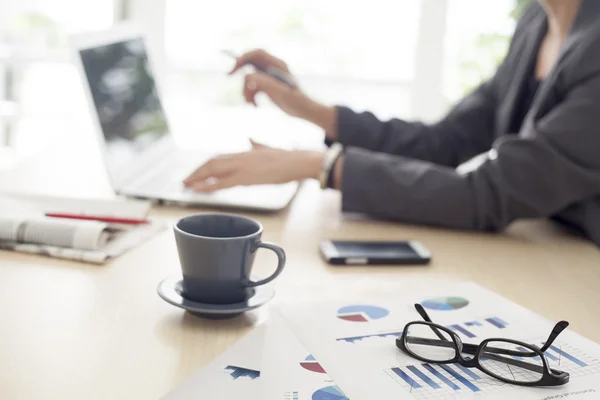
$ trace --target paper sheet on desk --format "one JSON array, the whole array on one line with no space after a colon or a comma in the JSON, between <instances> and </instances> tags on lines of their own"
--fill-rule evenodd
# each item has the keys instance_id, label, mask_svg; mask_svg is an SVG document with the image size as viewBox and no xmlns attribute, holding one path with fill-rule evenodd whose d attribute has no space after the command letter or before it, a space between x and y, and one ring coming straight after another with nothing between
<instances>
[{"instance_id":1,"label":"paper sheet on desk","mask_svg":"<svg viewBox=\"0 0 600 400\"><path fill-rule=\"evenodd\" d=\"M395 345L395 338L400 336L406 323L421 319L412 306L417 302L424 305L434 322L447 326L458 334L464 342L479 343L488 337L509 337L540 346L555 325L536 314L474 284L451 285L452 289L436 288L420 290L418 294L412 289L393 299L376 299L368 303L354 303L340 302L286 305L281 307L284 317L295 334L351 400L384 399L460 400L473 398L496 399L516 398L526 400L540 400L562 395L577 399L598 399L600 394L600 346L568 330L562 333L555 345L546 352L551 367L571 373L571 381L564 387L537 389L504 384L476 370L467 371L456 365L447 365L448 370L434 364L425 364L405 355Z\"/></svg>"},{"instance_id":2,"label":"paper sheet on desk","mask_svg":"<svg viewBox=\"0 0 600 400\"><path fill-rule=\"evenodd\" d=\"M295 336L278 311L271 313L266 325L265 342L269 345L264 347L260 397L261 400L348 400L340 389L331 379L319 363L301 343Z\"/></svg>"},{"instance_id":3,"label":"paper sheet on desk","mask_svg":"<svg viewBox=\"0 0 600 400\"><path fill-rule=\"evenodd\" d=\"M264 324L256 328L232 346L224 353L192 376L182 384L165 396L161 400L196 400L235 399L258 400L260 385L260 370L262 362L262 354L264 339Z\"/></svg>"}]
</instances>

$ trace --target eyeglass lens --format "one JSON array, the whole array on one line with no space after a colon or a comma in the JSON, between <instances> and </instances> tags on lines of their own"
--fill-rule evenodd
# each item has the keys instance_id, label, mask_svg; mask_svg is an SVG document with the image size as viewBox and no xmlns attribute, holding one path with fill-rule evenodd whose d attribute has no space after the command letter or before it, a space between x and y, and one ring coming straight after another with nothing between
<instances>
[{"instance_id":1,"label":"eyeglass lens","mask_svg":"<svg viewBox=\"0 0 600 400\"><path fill-rule=\"evenodd\" d=\"M491 341L486 344L479 356L479 362L482 368L493 375L497 376L510 381L522 383L531 383L541 381L544 372L542 358L538 355L532 356L532 353L537 353L534 349L503 341ZM505 352L510 352L510 354L501 354Z\"/></svg>"},{"instance_id":2,"label":"eyeglass lens","mask_svg":"<svg viewBox=\"0 0 600 400\"><path fill-rule=\"evenodd\" d=\"M407 350L415 355L432 362L443 362L453 360L456 356L456 350L455 345L450 334L440 329L436 330L442 335L443 339L437 336L432 327L426 324L415 323L409 326L406 335L404 339Z\"/></svg>"}]
</instances>

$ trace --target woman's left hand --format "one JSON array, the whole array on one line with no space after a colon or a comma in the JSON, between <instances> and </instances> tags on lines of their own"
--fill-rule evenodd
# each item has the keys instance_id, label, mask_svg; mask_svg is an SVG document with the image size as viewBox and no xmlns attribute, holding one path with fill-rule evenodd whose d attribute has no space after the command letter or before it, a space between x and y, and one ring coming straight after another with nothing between
<instances>
[{"instance_id":1,"label":"woman's left hand","mask_svg":"<svg viewBox=\"0 0 600 400\"><path fill-rule=\"evenodd\" d=\"M323 160L323 153L312 151L292 151L277 149L261 145L251 141L253 147L251 151L240 153L217 156L200 167L184 180L185 186L199 192L211 192L240 185L277 184L312 178L317 179Z\"/></svg>"}]
</instances>

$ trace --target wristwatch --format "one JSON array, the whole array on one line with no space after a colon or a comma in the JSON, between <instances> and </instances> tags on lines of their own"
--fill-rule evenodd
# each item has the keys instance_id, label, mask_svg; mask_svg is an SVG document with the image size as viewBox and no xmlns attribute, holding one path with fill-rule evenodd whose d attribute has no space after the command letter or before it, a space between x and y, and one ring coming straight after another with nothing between
<instances>
[{"instance_id":1,"label":"wristwatch","mask_svg":"<svg viewBox=\"0 0 600 400\"><path fill-rule=\"evenodd\" d=\"M333 167L343 151L343 146L339 143L334 143L330 147L325 154L319 176L320 186L322 190L330 186L329 182L333 172Z\"/></svg>"}]
</instances>

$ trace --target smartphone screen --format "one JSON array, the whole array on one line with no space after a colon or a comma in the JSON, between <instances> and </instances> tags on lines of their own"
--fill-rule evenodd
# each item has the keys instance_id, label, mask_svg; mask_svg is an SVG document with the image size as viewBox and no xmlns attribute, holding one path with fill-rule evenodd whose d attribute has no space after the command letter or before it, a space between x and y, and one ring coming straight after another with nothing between
<instances>
[{"instance_id":1,"label":"smartphone screen","mask_svg":"<svg viewBox=\"0 0 600 400\"><path fill-rule=\"evenodd\" d=\"M406 242L375 242L371 243L359 242L333 242L339 253L346 257L365 257L392 258L420 257L415 250Z\"/></svg>"},{"instance_id":2,"label":"smartphone screen","mask_svg":"<svg viewBox=\"0 0 600 400\"><path fill-rule=\"evenodd\" d=\"M430 260L431 254L423 245L416 241L389 242L327 241L321 242L321 251L328 262L339 265L346 264L427 264Z\"/></svg>"}]
</instances>

